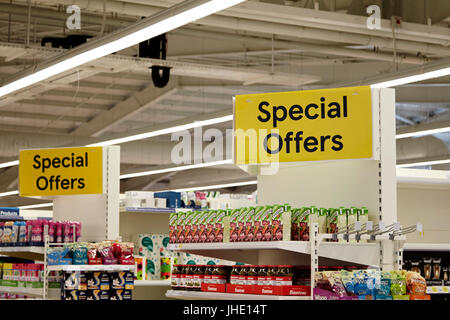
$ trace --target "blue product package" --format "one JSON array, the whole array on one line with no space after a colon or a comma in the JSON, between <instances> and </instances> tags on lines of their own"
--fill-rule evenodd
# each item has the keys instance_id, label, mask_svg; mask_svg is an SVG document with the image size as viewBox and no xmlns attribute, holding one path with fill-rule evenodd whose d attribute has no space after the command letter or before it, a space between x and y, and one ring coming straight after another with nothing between
<instances>
[{"instance_id":1,"label":"blue product package","mask_svg":"<svg viewBox=\"0 0 450 320\"><path fill-rule=\"evenodd\" d=\"M389 295L376 295L375 298L375 300L393 300L393 297Z\"/></svg>"},{"instance_id":2,"label":"blue product package","mask_svg":"<svg viewBox=\"0 0 450 320\"><path fill-rule=\"evenodd\" d=\"M181 194L180 192L176 192L170 191L168 192L158 192L154 193L154 197L157 198L165 198L167 201L166 205L168 209L169 208L179 208L181 205Z\"/></svg>"}]
</instances>

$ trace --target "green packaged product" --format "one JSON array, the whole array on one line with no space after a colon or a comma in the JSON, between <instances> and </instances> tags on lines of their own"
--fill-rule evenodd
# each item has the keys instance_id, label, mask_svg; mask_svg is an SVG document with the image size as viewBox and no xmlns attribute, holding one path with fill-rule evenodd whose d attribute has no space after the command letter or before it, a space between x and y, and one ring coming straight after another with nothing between
<instances>
[{"instance_id":1,"label":"green packaged product","mask_svg":"<svg viewBox=\"0 0 450 320\"><path fill-rule=\"evenodd\" d=\"M176 224L177 226L176 239L176 243L184 243L184 237L185 239L184 230L184 222L186 218L187 212L179 212L177 216L177 220Z\"/></svg>"},{"instance_id":2,"label":"green packaged product","mask_svg":"<svg viewBox=\"0 0 450 320\"><path fill-rule=\"evenodd\" d=\"M217 214L217 211L210 211L209 215L207 216L206 225L207 234L206 235L206 242L214 242L214 232L215 222Z\"/></svg>"},{"instance_id":3,"label":"green packaged product","mask_svg":"<svg viewBox=\"0 0 450 320\"><path fill-rule=\"evenodd\" d=\"M319 212L318 213L318 232L323 234L326 233L327 233L327 220L328 210L325 208L320 208Z\"/></svg>"},{"instance_id":4,"label":"green packaged product","mask_svg":"<svg viewBox=\"0 0 450 320\"><path fill-rule=\"evenodd\" d=\"M393 296L402 296L406 294L406 271L404 270L395 270L390 272L391 276L391 286L390 288L392 297Z\"/></svg>"},{"instance_id":5,"label":"green packaged product","mask_svg":"<svg viewBox=\"0 0 450 320\"><path fill-rule=\"evenodd\" d=\"M312 208L308 207L302 207L299 211L298 217L299 229L299 240L302 241L309 241L309 218L311 214L312 210Z\"/></svg>"},{"instance_id":6,"label":"green packaged product","mask_svg":"<svg viewBox=\"0 0 450 320\"><path fill-rule=\"evenodd\" d=\"M347 213L348 209L341 207L338 212L338 214L336 226L336 232L340 232L348 230L347 229ZM339 242L346 242L346 240L340 239L339 238Z\"/></svg>"},{"instance_id":7,"label":"green packaged product","mask_svg":"<svg viewBox=\"0 0 450 320\"><path fill-rule=\"evenodd\" d=\"M254 223L255 209L254 207L250 207L247 211L244 217L244 237L243 241L253 241L254 239Z\"/></svg>"},{"instance_id":8,"label":"green packaged product","mask_svg":"<svg viewBox=\"0 0 450 320\"><path fill-rule=\"evenodd\" d=\"M238 240L238 225L237 221L239 216L241 212L241 209L234 209L231 211L230 218L230 241L233 242L237 242Z\"/></svg>"},{"instance_id":9,"label":"green packaged product","mask_svg":"<svg viewBox=\"0 0 450 320\"><path fill-rule=\"evenodd\" d=\"M268 205L263 207L257 207L255 211L254 226L255 230L254 231L255 235L254 237L255 241L268 241L272 240L271 225L271 219L272 215L273 207Z\"/></svg>"},{"instance_id":10,"label":"green packaged product","mask_svg":"<svg viewBox=\"0 0 450 320\"><path fill-rule=\"evenodd\" d=\"M177 231L177 227L178 213L174 212L172 213L170 213L169 220L169 233L170 243L176 243L176 242L177 236L176 238Z\"/></svg>"},{"instance_id":11,"label":"green packaged product","mask_svg":"<svg viewBox=\"0 0 450 320\"><path fill-rule=\"evenodd\" d=\"M184 235L184 241L185 243L189 243L192 242L192 221L193 219L196 215L196 213L192 212L187 212L186 215L184 222L184 231L183 229Z\"/></svg>"},{"instance_id":12,"label":"green packaged product","mask_svg":"<svg viewBox=\"0 0 450 320\"><path fill-rule=\"evenodd\" d=\"M299 219L301 213L301 209L297 208L294 208L290 211L292 212L291 219L291 240L295 240L296 241L300 240L300 236Z\"/></svg>"},{"instance_id":13,"label":"green packaged product","mask_svg":"<svg viewBox=\"0 0 450 320\"><path fill-rule=\"evenodd\" d=\"M331 208L328 210L327 223L327 233L336 233L337 231L337 222L339 211L340 210L335 208Z\"/></svg>"},{"instance_id":14,"label":"green packaged product","mask_svg":"<svg viewBox=\"0 0 450 320\"><path fill-rule=\"evenodd\" d=\"M278 241L283 240L290 240L290 232L289 223L291 220L291 207L287 204L282 205L274 205L271 220L271 226L272 240Z\"/></svg>"}]
</instances>

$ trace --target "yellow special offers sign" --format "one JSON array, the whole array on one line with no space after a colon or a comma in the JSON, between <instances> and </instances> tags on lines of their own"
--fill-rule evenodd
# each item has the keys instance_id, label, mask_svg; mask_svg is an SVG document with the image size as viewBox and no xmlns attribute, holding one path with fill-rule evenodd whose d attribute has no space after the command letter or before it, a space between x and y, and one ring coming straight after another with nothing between
<instances>
[{"instance_id":1,"label":"yellow special offers sign","mask_svg":"<svg viewBox=\"0 0 450 320\"><path fill-rule=\"evenodd\" d=\"M239 95L235 97L234 123L235 135L235 143L234 156L236 164L248 164L278 162L313 161L324 160L372 158L372 119L371 90L369 86L359 87L261 94Z\"/></svg>"},{"instance_id":2,"label":"yellow special offers sign","mask_svg":"<svg viewBox=\"0 0 450 320\"><path fill-rule=\"evenodd\" d=\"M40 149L20 151L19 177L20 191L20 196L45 196L66 195L89 194L99 194L103 192L103 160L101 147L78 147L74 148Z\"/></svg>"}]
</instances>

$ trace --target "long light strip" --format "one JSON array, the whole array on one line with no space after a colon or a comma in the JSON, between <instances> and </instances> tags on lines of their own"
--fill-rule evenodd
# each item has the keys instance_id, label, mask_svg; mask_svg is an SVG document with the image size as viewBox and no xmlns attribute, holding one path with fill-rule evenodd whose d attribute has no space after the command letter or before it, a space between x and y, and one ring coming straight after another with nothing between
<instances>
[{"instance_id":1,"label":"long light strip","mask_svg":"<svg viewBox=\"0 0 450 320\"><path fill-rule=\"evenodd\" d=\"M0 197L4 197L14 195L18 195L19 193L19 191L17 190L13 191L11 191L0 193Z\"/></svg>"},{"instance_id":2,"label":"long light strip","mask_svg":"<svg viewBox=\"0 0 450 320\"><path fill-rule=\"evenodd\" d=\"M19 165L19 160L15 160L13 161L6 162L4 163L0 163L0 168L3 168L15 166Z\"/></svg>"},{"instance_id":3,"label":"long light strip","mask_svg":"<svg viewBox=\"0 0 450 320\"><path fill-rule=\"evenodd\" d=\"M138 177L158 174L171 172L187 170L192 169L201 168L220 165L229 164L233 163L232 159L229 159L225 160L219 161L200 163L201 164L196 164L181 166L174 167L162 169L147 171L121 175L119 179L124 179Z\"/></svg>"},{"instance_id":4,"label":"long light strip","mask_svg":"<svg viewBox=\"0 0 450 320\"><path fill-rule=\"evenodd\" d=\"M443 160L438 160L419 162L411 163L399 164L395 167L399 168L412 167L416 166L420 166L433 165L450 163L450 159L445 159Z\"/></svg>"},{"instance_id":5,"label":"long light strip","mask_svg":"<svg viewBox=\"0 0 450 320\"><path fill-rule=\"evenodd\" d=\"M224 188L229 187L242 186L249 185L253 185L257 184L257 180L253 180L255 181L240 182L224 184L214 185L205 186L193 187L181 189L177 189L163 190L166 191L183 192L188 191L197 190L195 191L206 190L210 190Z\"/></svg>"},{"instance_id":6,"label":"long light strip","mask_svg":"<svg viewBox=\"0 0 450 320\"><path fill-rule=\"evenodd\" d=\"M233 115L228 115L222 117L214 118L200 121L196 121L191 123L153 131L143 133L126 137L104 141L88 145L86 146L91 147L104 146L120 144L133 141L140 140L162 135L169 134L180 131L192 129L193 128L205 126L231 121L233 120Z\"/></svg>"},{"instance_id":7,"label":"long light strip","mask_svg":"<svg viewBox=\"0 0 450 320\"><path fill-rule=\"evenodd\" d=\"M450 67L445 68L420 74L409 76L391 80L373 84L370 86L373 88L385 88L397 86L430 79L441 77L445 76L450 75Z\"/></svg>"},{"instance_id":8,"label":"long light strip","mask_svg":"<svg viewBox=\"0 0 450 320\"><path fill-rule=\"evenodd\" d=\"M440 128L413 132L401 134L396 135L396 139L399 139L413 137L418 137L422 136L435 134L440 133L450 132L450 127L442 127L444 128Z\"/></svg>"},{"instance_id":9,"label":"long light strip","mask_svg":"<svg viewBox=\"0 0 450 320\"><path fill-rule=\"evenodd\" d=\"M69 70L112 53L117 52L144 41L178 28L189 23L228 8L246 0L211 0L209 1L198 1L199 5L187 9L177 13L163 20L116 39L111 36L111 40L90 50L84 51L74 56L52 65L0 87L0 97L1 97L32 85L56 75ZM179 6L182 6L185 2L187 6L191 6L196 1L186 1Z\"/></svg>"},{"instance_id":10,"label":"long light strip","mask_svg":"<svg viewBox=\"0 0 450 320\"><path fill-rule=\"evenodd\" d=\"M33 209L37 208L52 207L53 205L53 203L45 203L41 204L28 205L17 207L20 209Z\"/></svg>"}]
</instances>

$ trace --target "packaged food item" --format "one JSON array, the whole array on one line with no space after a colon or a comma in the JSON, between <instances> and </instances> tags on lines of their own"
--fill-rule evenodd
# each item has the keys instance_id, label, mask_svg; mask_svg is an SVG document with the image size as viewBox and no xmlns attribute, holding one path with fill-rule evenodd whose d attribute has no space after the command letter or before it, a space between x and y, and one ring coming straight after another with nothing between
<instances>
[{"instance_id":1,"label":"packaged food item","mask_svg":"<svg viewBox=\"0 0 450 320\"><path fill-rule=\"evenodd\" d=\"M237 242L238 240L238 225L237 221L241 211L241 209L234 209L231 211L230 218L230 242Z\"/></svg>"},{"instance_id":2,"label":"packaged food item","mask_svg":"<svg viewBox=\"0 0 450 320\"><path fill-rule=\"evenodd\" d=\"M244 219L244 234L245 236L244 241L245 241L249 242L254 240L254 223L255 209L254 207L250 207L248 211L246 213Z\"/></svg>"},{"instance_id":3,"label":"packaged food item","mask_svg":"<svg viewBox=\"0 0 450 320\"><path fill-rule=\"evenodd\" d=\"M257 281L257 285L264 286L262 285L267 285L267 279L268 267L270 266L264 265L260 265L258 269Z\"/></svg>"},{"instance_id":4,"label":"packaged food item","mask_svg":"<svg viewBox=\"0 0 450 320\"><path fill-rule=\"evenodd\" d=\"M381 271L378 279L375 284L375 286L376 296L385 297L390 295L391 287L391 272Z\"/></svg>"},{"instance_id":5,"label":"packaged food item","mask_svg":"<svg viewBox=\"0 0 450 320\"><path fill-rule=\"evenodd\" d=\"M249 268L247 275L246 284L249 285L257 285L258 281L258 273L259 269L257 265L250 265Z\"/></svg>"},{"instance_id":6,"label":"packaged food item","mask_svg":"<svg viewBox=\"0 0 450 320\"><path fill-rule=\"evenodd\" d=\"M55 223L55 243L62 243L63 241L63 223L59 221L58 221L56 222Z\"/></svg>"},{"instance_id":7,"label":"packaged food item","mask_svg":"<svg viewBox=\"0 0 450 320\"><path fill-rule=\"evenodd\" d=\"M348 295L347 294L345 288L341 281L340 276L340 272L338 271L324 271L323 274L323 279L324 281L328 281L331 288L331 291L338 295L341 298Z\"/></svg>"},{"instance_id":8,"label":"packaged food item","mask_svg":"<svg viewBox=\"0 0 450 320\"><path fill-rule=\"evenodd\" d=\"M271 223L272 219L273 207L271 206L265 206L263 210L261 215L259 217L259 223L260 225L262 238L260 239L263 241L271 241L272 239ZM257 233L257 240L259 236Z\"/></svg>"},{"instance_id":9,"label":"packaged food item","mask_svg":"<svg viewBox=\"0 0 450 320\"><path fill-rule=\"evenodd\" d=\"M323 234L327 233L327 220L328 210L325 208L320 208L319 212L318 213L318 232Z\"/></svg>"},{"instance_id":10,"label":"packaged food item","mask_svg":"<svg viewBox=\"0 0 450 320\"><path fill-rule=\"evenodd\" d=\"M432 261L433 264L432 269L432 280L440 280L442 279L441 274L441 258L433 258Z\"/></svg>"},{"instance_id":11,"label":"packaged food item","mask_svg":"<svg viewBox=\"0 0 450 320\"><path fill-rule=\"evenodd\" d=\"M421 268L420 264L421 264L420 260L412 260L409 262L409 266L406 268L404 269L408 269L414 272L421 274Z\"/></svg>"},{"instance_id":12,"label":"packaged food item","mask_svg":"<svg viewBox=\"0 0 450 320\"><path fill-rule=\"evenodd\" d=\"M125 271L121 271L117 272L111 272L110 275L110 284L111 282L110 288L113 289L124 289L125 287Z\"/></svg>"},{"instance_id":13,"label":"packaged food item","mask_svg":"<svg viewBox=\"0 0 450 320\"><path fill-rule=\"evenodd\" d=\"M192 287L193 291L201 291L201 286L204 281L204 274L206 267L205 265L197 265L194 270L193 273L193 285Z\"/></svg>"},{"instance_id":14,"label":"packaged food item","mask_svg":"<svg viewBox=\"0 0 450 320\"><path fill-rule=\"evenodd\" d=\"M311 208L309 207L304 207L299 210L297 221L298 219L299 227L299 240L302 241L309 241L309 217L311 213Z\"/></svg>"},{"instance_id":15,"label":"packaged food item","mask_svg":"<svg viewBox=\"0 0 450 320\"><path fill-rule=\"evenodd\" d=\"M169 233L170 243L177 243L176 238L177 227L178 213L174 212L171 212L169 218Z\"/></svg>"},{"instance_id":16,"label":"packaged food item","mask_svg":"<svg viewBox=\"0 0 450 320\"><path fill-rule=\"evenodd\" d=\"M246 234L245 236L245 234L246 216L250 209L251 208L241 208L240 212L236 219L237 240L238 242L242 242L245 241Z\"/></svg>"},{"instance_id":17,"label":"packaged food item","mask_svg":"<svg viewBox=\"0 0 450 320\"><path fill-rule=\"evenodd\" d=\"M352 275L353 281L354 293L358 296L367 296L372 295L374 294L375 282L375 277L373 273L371 271L367 270L354 270Z\"/></svg>"},{"instance_id":18,"label":"packaged food item","mask_svg":"<svg viewBox=\"0 0 450 320\"><path fill-rule=\"evenodd\" d=\"M353 281L352 272L347 270L341 270L340 273L341 280L344 287L348 295L355 295Z\"/></svg>"},{"instance_id":19,"label":"packaged food item","mask_svg":"<svg viewBox=\"0 0 450 320\"><path fill-rule=\"evenodd\" d=\"M93 272L89 272L87 276L87 289L98 290L100 289L100 279L102 274L103 273L99 271L95 271Z\"/></svg>"},{"instance_id":20,"label":"packaged food item","mask_svg":"<svg viewBox=\"0 0 450 320\"><path fill-rule=\"evenodd\" d=\"M210 211L206 221L206 242L214 242L215 240L214 234L215 222L217 214L217 211Z\"/></svg>"},{"instance_id":21,"label":"packaged food item","mask_svg":"<svg viewBox=\"0 0 450 320\"><path fill-rule=\"evenodd\" d=\"M282 205L274 205L271 220L271 226L272 240L277 241L286 240L284 241L290 240L290 233L289 224L291 220L291 207L287 204Z\"/></svg>"},{"instance_id":22,"label":"packaged food item","mask_svg":"<svg viewBox=\"0 0 450 320\"><path fill-rule=\"evenodd\" d=\"M427 287L425 279L418 273L414 272L408 271L405 276L406 280L406 284L407 290L410 293L414 295L425 295L426 293L426 287Z\"/></svg>"},{"instance_id":23,"label":"packaged food item","mask_svg":"<svg viewBox=\"0 0 450 320\"><path fill-rule=\"evenodd\" d=\"M354 230L354 226L358 219L358 209L355 207L351 207L351 208L347 210L347 232L351 225L352 225ZM347 242L354 243L357 241L354 239L352 239Z\"/></svg>"},{"instance_id":24,"label":"packaged food item","mask_svg":"<svg viewBox=\"0 0 450 320\"><path fill-rule=\"evenodd\" d=\"M18 221L14 221L13 223L11 239L11 243L15 245L17 245L19 241L19 236L20 222Z\"/></svg>"},{"instance_id":25,"label":"packaged food item","mask_svg":"<svg viewBox=\"0 0 450 320\"><path fill-rule=\"evenodd\" d=\"M176 237L176 242L179 243L184 243L185 241L185 239L184 226L187 213L188 212L179 212L177 216L177 220L176 224L177 228Z\"/></svg>"},{"instance_id":26,"label":"packaged food item","mask_svg":"<svg viewBox=\"0 0 450 320\"><path fill-rule=\"evenodd\" d=\"M295 209L292 209L291 223L291 240L298 241L300 240L300 232L299 221L299 217L301 213L301 209L297 208L293 208Z\"/></svg>"},{"instance_id":27,"label":"packaged food item","mask_svg":"<svg viewBox=\"0 0 450 320\"><path fill-rule=\"evenodd\" d=\"M279 268L278 272L278 276L276 278L276 285L281 286L292 286L293 282L293 272L292 265L280 265Z\"/></svg>"},{"instance_id":28,"label":"packaged food item","mask_svg":"<svg viewBox=\"0 0 450 320\"><path fill-rule=\"evenodd\" d=\"M64 290L87 290L87 277L86 273L77 271L72 271L74 272L65 272L64 275Z\"/></svg>"},{"instance_id":29,"label":"packaged food item","mask_svg":"<svg viewBox=\"0 0 450 320\"><path fill-rule=\"evenodd\" d=\"M3 233L2 237L1 242L5 243L9 243L8 244L12 242L13 232L13 221L6 221L4 224L3 229Z\"/></svg>"},{"instance_id":30,"label":"packaged food item","mask_svg":"<svg viewBox=\"0 0 450 320\"><path fill-rule=\"evenodd\" d=\"M431 280L433 275L432 272L432 259L430 258L424 258L423 261L423 265L424 277L426 281Z\"/></svg>"},{"instance_id":31,"label":"packaged food item","mask_svg":"<svg viewBox=\"0 0 450 320\"><path fill-rule=\"evenodd\" d=\"M196 213L192 212L187 212L186 215L184 222L184 231L183 229L184 235L184 242L187 243L191 243L192 241L192 225L193 219L196 215Z\"/></svg>"},{"instance_id":32,"label":"packaged food item","mask_svg":"<svg viewBox=\"0 0 450 320\"><path fill-rule=\"evenodd\" d=\"M223 242L224 240L224 226L227 216L227 211L225 210L218 210L217 213L214 223L214 242Z\"/></svg>"},{"instance_id":33,"label":"packaged food item","mask_svg":"<svg viewBox=\"0 0 450 320\"><path fill-rule=\"evenodd\" d=\"M226 284L228 279L227 279L229 271L229 266L223 265L215 265L213 270L211 274L211 283L216 284Z\"/></svg>"},{"instance_id":34,"label":"packaged food item","mask_svg":"<svg viewBox=\"0 0 450 320\"><path fill-rule=\"evenodd\" d=\"M395 270L390 272L391 274L391 295L394 296L401 296L406 294L406 271L402 270L399 271Z\"/></svg>"},{"instance_id":35,"label":"packaged food item","mask_svg":"<svg viewBox=\"0 0 450 320\"><path fill-rule=\"evenodd\" d=\"M267 268L267 273L266 278L265 285L269 285L273 286L277 285L276 280L276 279L279 274L279 267L276 265L268 265Z\"/></svg>"}]
</instances>

